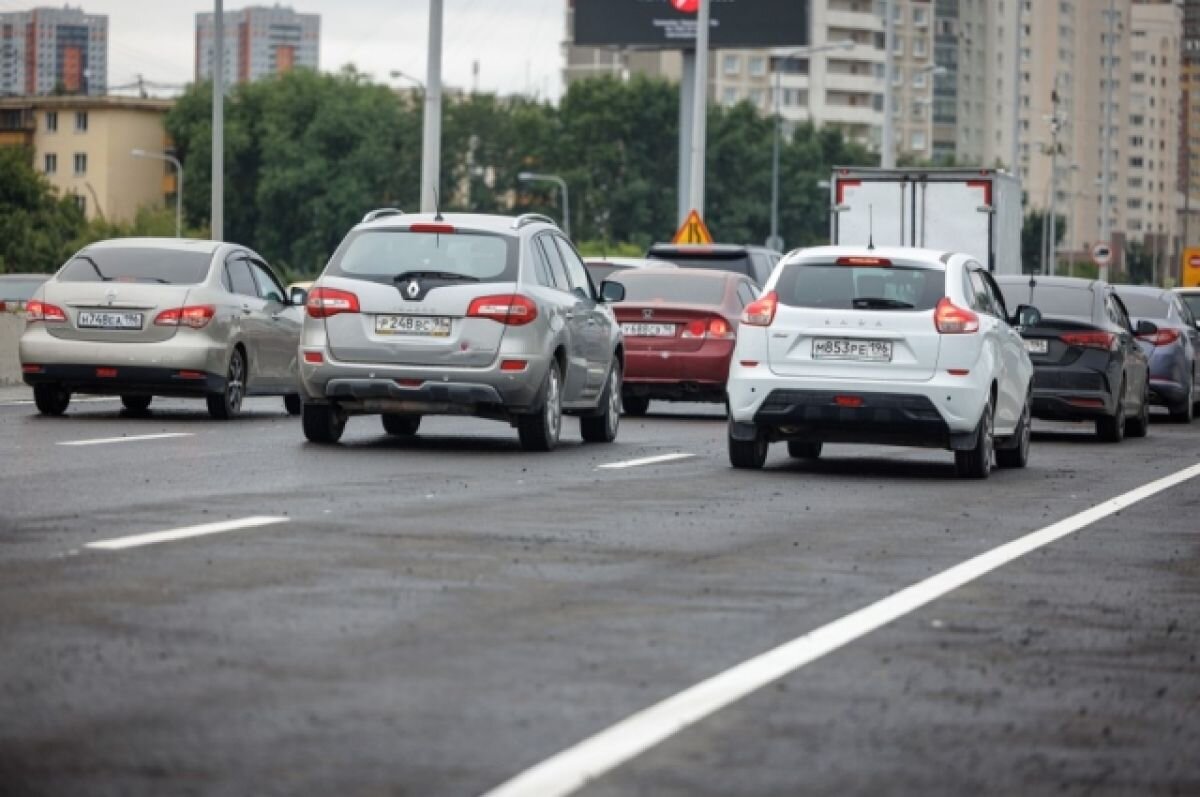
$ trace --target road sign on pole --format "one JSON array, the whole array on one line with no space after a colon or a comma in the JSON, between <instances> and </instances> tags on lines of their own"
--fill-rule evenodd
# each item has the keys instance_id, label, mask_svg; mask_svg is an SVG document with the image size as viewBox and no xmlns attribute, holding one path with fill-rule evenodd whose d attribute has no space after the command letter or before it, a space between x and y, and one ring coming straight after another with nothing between
<instances>
[{"instance_id":1,"label":"road sign on pole","mask_svg":"<svg viewBox=\"0 0 1200 797\"><path fill-rule=\"evenodd\" d=\"M1107 243L1096 243L1092 249L1092 258L1094 263L1101 268L1108 266L1111 262L1112 258L1112 253L1111 246Z\"/></svg>"},{"instance_id":2,"label":"road sign on pole","mask_svg":"<svg viewBox=\"0 0 1200 797\"><path fill-rule=\"evenodd\" d=\"M684 221L672 239L672 243L679 244L713 244L713 237L697 211L693 209L689 213Z\"/></svg>"}]
</instances>

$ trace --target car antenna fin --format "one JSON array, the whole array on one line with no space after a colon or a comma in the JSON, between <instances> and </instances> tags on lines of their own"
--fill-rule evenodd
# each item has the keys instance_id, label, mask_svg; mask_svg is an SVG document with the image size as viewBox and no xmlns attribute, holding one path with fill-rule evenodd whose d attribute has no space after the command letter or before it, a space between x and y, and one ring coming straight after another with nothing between
<instances>
[{"instance_id":1,"label":"car antenna fin","mask_svg":"<svg viewBox=\"0 0 1200 797\"><path fill-rule=\"evenodd\" d=\"M868 233L869 237L867 247L869 251L875 249L873 238L873 205L869 204L868 207Z\"/></svg>"},{"instance_id":2,"label":"car antenna fin","mask_svg":"<svg viewBox=\"0 0 1200 797\"><path fill-rule=\"evenodd\" d=\"M444 220L444 219L440 211L439 198L437 189L433 187L432 191L435 208L435 215L434 220L440 222Z\"/></svg>"}]
</instances>

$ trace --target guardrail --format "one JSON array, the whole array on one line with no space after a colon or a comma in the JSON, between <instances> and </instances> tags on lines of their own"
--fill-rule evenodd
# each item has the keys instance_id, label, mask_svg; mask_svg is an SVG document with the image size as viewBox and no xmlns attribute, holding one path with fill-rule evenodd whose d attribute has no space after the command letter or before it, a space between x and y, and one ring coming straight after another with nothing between
<instances>
[{"instance_id":1,"label":"guardrail","mask_svg":"<svg viewBox=\"0 0 1200 797\"><path fill-rule=\"evenodd\" d=\"M0 312L0 386L9 386L22 384L22 377L18 354L18 340L25 327L25 318L23 312Z\"/></svg>"}]
</instances>

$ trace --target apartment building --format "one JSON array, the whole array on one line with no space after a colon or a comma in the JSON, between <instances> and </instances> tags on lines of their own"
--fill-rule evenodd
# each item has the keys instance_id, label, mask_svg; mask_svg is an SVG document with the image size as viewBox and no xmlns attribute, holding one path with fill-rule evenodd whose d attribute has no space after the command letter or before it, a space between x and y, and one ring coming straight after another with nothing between
<instances>
[{"instance_id":1,"label":"apartment building","mask_svg":"<svg viewBox=\"0 0 1200 797\"><path fill-rule=\"evenodd\" d=\"M1182 247L1193 246L1200 242L1200 0L1182 0L1181 7L1183 16L1181 73L1180 78L1182 99L1178 177L1180 195L1177 200L1179 222L1178 227Z\"/></svg>"},{"instance_id":2,"label":"apartment building","mask_svg":"<svg viewBox=\"0 0 1200 797\"><path fill-rule=\"evenodd\" d=\"M107 97L55 96L51 97L0 98L0 146L24 146L32 150L35 166L62 195L72 197L89 218L101 217L111 221L131 222L140 208L173 199L176 188L174 172L165 168L162 161L136 158L130 152L137 148L160 153L170 144L163 125L166 114L173 104L171 100Z\"/></svg>"},{"instance_id":3,"label":"apartment building","mask_svg":"<svg viewBox=\"0 0 1200 797\"><path fill-rule=\"evenodd\" d=\"M108 18L104 15L87 14L82 9L65 6L60 8L40 7L25 11L0 12L0 96L45 95L56 93L103 95L107 90L108 42Z\"/></svg>"},{"instance_id":4,"label":"apartment building","mask_svg":"<svg viewBox=\"0 0 1200 797\"><path fill-rule=\"evenodd\" d=\"M315 70L319 68L320 15L296 13L291 7L273 6L251 6L239 11L225 11L223 15L223 73L230 82L251 82L299 67ZM195 23L195 74L197 81L212 77L214 52L214 14L197 12Z\"/></svg>"}]
</instances>

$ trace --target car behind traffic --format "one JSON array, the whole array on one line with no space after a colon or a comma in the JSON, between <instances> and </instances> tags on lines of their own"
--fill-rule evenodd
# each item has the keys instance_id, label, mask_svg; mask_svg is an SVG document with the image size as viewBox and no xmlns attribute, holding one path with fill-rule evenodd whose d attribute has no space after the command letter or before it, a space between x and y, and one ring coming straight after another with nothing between
<instances>
[{"instance_id":1,"label":"car behind traffic","mask_svg":"<svg viewBox=\"0 0 1200 797\"><path fill-rule=\"evenodd\" d=\"M688 244L654 243L648 251L646 257L655 260L665 260L684 268L712 269L730 271L749 277L758 286L764 285L781 257L780 253L764 247L732 244Z\"/></svg>"},{"instance_id":2,"label":"car behind traffic","mask_svg":"<svg viewBox=\"0 0 1200 797\"><path fill-rule=\"evenodd\" d=\"M1181 296L1171 291L1156 287L1119 285L1115 290L1130 313L1135 327L1142 321L1149 321L1158 328L1155 333L1138 335L1137 341L1149 359L1151 403L1166 407L1173 421L1188 423L1193 420L1200 395L1200 363L1197 356L1200 351L1200 333L1195 318Z\"/></svg>"}]
</instances>

